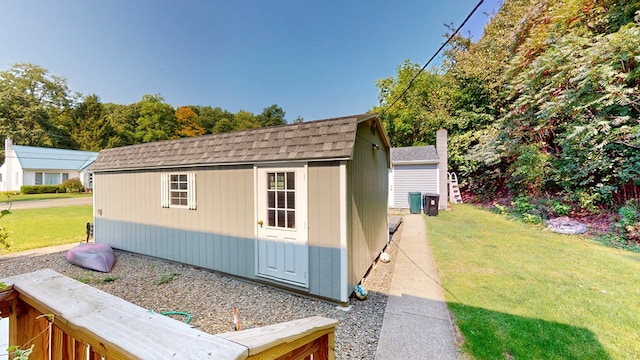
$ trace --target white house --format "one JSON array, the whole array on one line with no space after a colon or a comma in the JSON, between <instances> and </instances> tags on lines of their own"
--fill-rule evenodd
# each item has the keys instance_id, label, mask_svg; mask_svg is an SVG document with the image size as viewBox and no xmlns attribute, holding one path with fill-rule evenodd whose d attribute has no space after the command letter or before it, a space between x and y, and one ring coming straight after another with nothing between
<instances>
[{"instance_id":1,"label":"white house","mask_svg":"<svg viewBox=\"0 0 640 360\"><path fill-rule=\"evenodd\" d=\"M79 177L86 189L92 189L92 173L88 171L88 167L96 160L98 153L94 152L14 145L10 138L5 138L5 161L0 167L0 191L19 191L22 185L57 185L70 178Z\"/></svg>"},{"instance_id":2,"label":"white house","mask_svg":"<svg viewBox=\"0 0 640 360\"><path fill-rule=\"evenodd\" d=\"M388 204L389 208L406 209L410 208L409 193L414 192L419 192L423 195L429 193L439 195L439 209L446 209L448 200L447 167L447 130L438 130L436 140L436 145L395 148L391 148L391 168L389 172L389 189Z\"/></svg>"}]
</instances>

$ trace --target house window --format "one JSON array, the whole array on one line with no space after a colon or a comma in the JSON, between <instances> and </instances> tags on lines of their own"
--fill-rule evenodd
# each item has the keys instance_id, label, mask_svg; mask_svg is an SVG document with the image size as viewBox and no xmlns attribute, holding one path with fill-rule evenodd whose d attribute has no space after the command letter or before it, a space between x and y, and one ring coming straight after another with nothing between
<instances>
[{"instance_id":1,"label":"house window","mask_svg":"<svg viewBox=\"0 0 640 360\"><path fill-rule=\"evenodd\" d=\"M44 176L44 184L49 185L56 185L61 183L60 178L61 178L61 174L59 173L45 173Z\"/></svg>"},{"instance_id":2,"label":"house window","mask_svg":"<svg viewBox=\"0 0 640 360\"><path fill-rule=\"evenodd\" d=\"M62 173L62 182L63 182L69 179L69 173Z\"/></svg>"},{"instance_id":3,"label":"house window","mask_svg":"<svg viewBox=\"0 0 640 360\"><path fill-rule=\"evenodd\" d=\"M161 175L161 206L165 208L186 208L192 210L196 210L196 196L195 173L165 173Z\"/></svg>"},{"instance_id":4,"label":"house window","mask_svg":"<svg viewBox=\"0 0 640 360\"><path fill-rule=\"evenodd\" d=\"M36 172L35 175L35 185L42 185L43 183L43 173L39 172Z\"/></svg>"}]
</instances>

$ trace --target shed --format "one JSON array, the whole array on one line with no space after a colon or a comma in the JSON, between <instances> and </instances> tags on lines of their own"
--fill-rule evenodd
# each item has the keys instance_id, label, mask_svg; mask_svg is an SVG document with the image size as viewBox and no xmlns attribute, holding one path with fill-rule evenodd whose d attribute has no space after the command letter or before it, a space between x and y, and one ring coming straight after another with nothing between
<instances>
[{"instance_id":1,"label":"shed","mask_svg":"<svg viewBox=\"0 0 640 360\"><path fill-rule=\"evenodd\" d=\"M114 248L184 263L282 287L339 302L347 302L353 288L363 277L388 240L387 207L388 169L390 165L389 141L377 116L369 114L235 132L134 145L101 151L94 166L94 236L96 242L109 244Z\"/></svg>"},{"instance_id":2,"label":"shed","mask_svg":"<svg viewBox=\"0 0 640 360\"><path fill-rule=\"evenodd\" d=\"M445 129L437 132L436 145L391 148L391 161L392 165L389 171L389 208L406 209L410 208L409 193L415 192L436 194L440 195L439 209L445 209L447 205L447 134Z\"/></svg>"},{"instance_id":3,"label":"shed","mask_svg":"<svg viewBox=\"0 0 640 360\"><path fill-rule=\"evenodd\" d=\"M0 169L0 191L19 191L23 185L58 185L68 179L77 177L89 191L92 187L92 174L88 169L98 156L98 152L92 152L75 150L39 147L15 145L10 138L5 138L5 160Z\"/></svg>"}]
</instances>

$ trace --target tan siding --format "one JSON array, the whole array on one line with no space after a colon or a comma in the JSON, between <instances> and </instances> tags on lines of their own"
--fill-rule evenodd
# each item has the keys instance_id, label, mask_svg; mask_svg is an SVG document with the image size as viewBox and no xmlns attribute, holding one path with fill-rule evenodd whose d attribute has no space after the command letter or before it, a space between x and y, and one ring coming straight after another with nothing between
<instances>
[{"instance_id":1,"label":"tan siding","mask_svg":"<svg viewBox=\"0 0 640 360\"><path fill-rule=\"evenodd\" d=\"M347 269L341 269L340 258L341 251L347 251L340 248L340 162L330 162L328 163L310 163L308 169L308 220L309 264L309 292L329 298L339 299L341 294L340 287L341 273Z\"/></svg>"},{"instance_id":2,"label":"tan siding","mask_svg":"<svg viewBox=\"0 0 640 360\"><path fill-rule=\"evenodd\" d=\"M200 169L196 170L196 184L197 210L162 208L160 204L160 171L101 173L95 173L95 209L96 217L112 220L179 229L252 238L254 233L253 214L254 203L253 198L253 168L246 166L228 166ZM194 171L192 168L183 171ZM102 209L102 215L98 214Z\"/></svg>"},{"instance_id":3,"label":"tan siding","mask_svg":"<svg viewBox=\"0 0 640 360\"><path fill-rule=\"evenodd\" d=\"M340 183L339 162L333 162L331 163L313 163L309 164L308 173L308 188L309 204L308 208L309 224L309 245L316 246L338 248L340 245L340 214L339 210L340 198Z\"/></svg>"},{"instance_id":4,"label":"tan siding","mask_svg":"<svg viewBox=\"0 0 640 360\"><path fill-rule=\"evenodd\" d=\"M349 275L349 285L354 286L364 275L374 259L382 249L388 240L387 207L388 184L387 167L389 160L389 150L384 144L378 131L372 131L371 121L359 123L353 160L348 165L347 172L348 176L350 200L350 239L349 260L350 264ZM379 150L373 151L373 144L379 145Z\"/></svg>"}]
</instances>

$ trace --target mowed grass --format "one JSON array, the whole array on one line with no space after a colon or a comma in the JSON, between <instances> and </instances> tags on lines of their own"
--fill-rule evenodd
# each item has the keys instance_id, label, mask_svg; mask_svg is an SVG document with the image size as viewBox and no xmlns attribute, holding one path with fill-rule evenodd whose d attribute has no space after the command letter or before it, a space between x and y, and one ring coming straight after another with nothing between
<instances>
[{"instance_id":1,"label":"mowed grass","mask_svg":"<svg viewBox=\"0 0 640 360\"><path fill-rule=\"evenodd\" d=\"M640 254L604 247L580 236L562 235L520 223L470 205L457 205L449 212L440 212L439 216L426 218L428 234L445 291L446 300L464 339L463 349L471 358L482 359L640 359Z\"/></svg>"},{"instance_id":2,"label":"mowed grass","mask_svg":"<svg viewBox=\"0 0 640 360\"><path fill-rule=\"evenodd\" d=\"M92 222L92 205L86 206L73 206L37 209L12 210L10 214L0 218L0 226L6 229L10 234L8 240L11 248L6 252L14 252L49 246L66 244L86 240L86 222Z\"/></svg>"}]
</instances>

